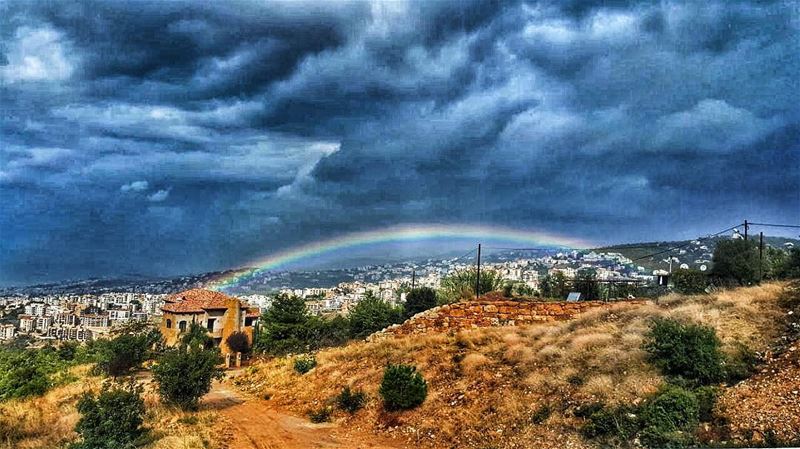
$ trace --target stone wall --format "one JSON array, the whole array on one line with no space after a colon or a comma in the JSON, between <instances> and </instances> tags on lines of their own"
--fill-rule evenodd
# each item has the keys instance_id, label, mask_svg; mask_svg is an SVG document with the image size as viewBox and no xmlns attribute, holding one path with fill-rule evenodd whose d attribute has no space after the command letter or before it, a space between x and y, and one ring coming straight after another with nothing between
<instances>
[{"instance_id":1,"label":"stone wall","mask_svg":"<svg viewBox=\"0 0 800 449\"><path fill-rule=\"evenodd\" d=\"M568 302L516 301L482 299L474 301L463 302L437 307L416 315L403 323L389 327L378 333L372 335L370 339L391 335L404 335L421 334L429 332L443 332L482 327L528 325L528 324L568 320L589 309L602 308L611 308L621 304L645 304L646 300L629 300L612 302L594 301Z\"/></svg>"}]
</instances>

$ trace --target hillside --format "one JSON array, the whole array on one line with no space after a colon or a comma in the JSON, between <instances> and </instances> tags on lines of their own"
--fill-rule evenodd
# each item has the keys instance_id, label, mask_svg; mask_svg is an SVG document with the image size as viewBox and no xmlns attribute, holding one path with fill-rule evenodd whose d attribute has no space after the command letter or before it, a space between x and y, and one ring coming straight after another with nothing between
<instances>
[{"instance_id":1,"label":"hillside","mask_svg":"<svg viewBox=\"0 0 800 449\"><path fill-rule=\"evenodd\" d=\"M576 411L590 404L639 404L659 389L665 379L646 360L641 341L653 317L670 317L702 323L715 328L726 352L733 352L741 343L761 354L770 354L786 333L786 309L779 304L785 294L783 283L766 285L720 292L710 296L666 296L658 304L630 305L587 311L573 320L513 327L500 327L379 339L321 351L316 355L318 366L304 376L294 372L291 358L274 359L253 365L234 381L244 390L259 397L270 396L269 404L303 414L327 403L346 386L362 389L370 396L366 408L351 416L338 411L334 419L343 428L365 429L394 438L408 446L440 448L459 447L592 447L598 443L584 439L579 431L585 420L576 416ZM385 364L402 362L417 366L429 384L428 398L419 408L403 412L383 412L377 391ZM710 444L735 438L735 444L745 444L753 432L729 433L730 427L718 426L702 437ZM727 407L718 411L720 423L764 397L751 394L736 400L721 400ZM780 432L780 437L787 441L800 435L800 425ZM737 387L723 387L724 398L737 393ZM777 409L778 415L789 411Z\"/></svg>"},{"instance_id":2,"label":"hillside","mask_svg":"<svg viewBox=\"0 0 800 449\"><path fill-rule=\"evenodd\" d=\"M691 268L699 268L703 265L710 269L714 250L720 240L729 239L728 235L711 238L694 240L678 241L646 242L614 245L593 249L598 252L617 252L628 258L633 260L635 265L643 266L648 270L660 269L665 270L669 268L669 263L665 261L671 256L677 258L673 263L673 269L677 269L681 264L686 263ZM765 246L772 246L778 248L785 248L787 243L796 246L800 245L800 240L780 237L765 236L764 241Z\"/></svg>"}]
</instances>

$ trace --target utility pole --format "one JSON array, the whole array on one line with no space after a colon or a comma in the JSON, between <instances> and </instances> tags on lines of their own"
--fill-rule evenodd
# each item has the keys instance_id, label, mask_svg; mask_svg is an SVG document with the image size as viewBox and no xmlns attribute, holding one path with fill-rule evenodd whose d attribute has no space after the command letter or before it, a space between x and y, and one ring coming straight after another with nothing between
<instances>
[{"instance_id":1,"label":"utility pole","mask_svg":"<svg viewBox=\"0 0 800 449\"><path fill-rule=\"evenodd\" d=\"M479 299L480 293L480 265L481 249L481 245L479 242L477 252L477 262L476 283L476 287L475 291L476 295L476 300Z\"/></svg>"},{"instance_id":2,"label":"utility pole","mask_svg":"<svg viewBox=\"0 0 800 449\"><path fill-rule=\"evenodd\" d=\"M412 277L411 290L413 291L415 288L415 269L412 269Z\"/></svg>"},{"instance_id":3,"label":"utility pole","mask_svg":"<svg viewBox=\"0 0 800 449\"><path fill-rule=\"evenodd\" d=\"M748 239L748 231L749 227L748 222L747 220L744 220L744 240L747 241Z\"/></svg>"},{"instance_id":4,"label":"utility pole","mask_svg":"<svg viewBox=\"0 0 800 449\"><path fill-rule=\"evenodd\" d=\"M759 277L760 281L763 281L763 243L764 245L763 236L763 232L759 232L759 272L760 276Z\"/></svg>"}]
</instances>

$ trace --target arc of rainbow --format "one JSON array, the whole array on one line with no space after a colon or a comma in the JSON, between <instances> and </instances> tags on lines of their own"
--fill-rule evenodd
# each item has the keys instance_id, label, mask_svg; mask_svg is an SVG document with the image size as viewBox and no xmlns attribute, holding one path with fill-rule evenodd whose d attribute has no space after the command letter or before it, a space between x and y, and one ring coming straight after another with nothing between
<instances>
[{"instance_id":1,"label":"arc of rainbow","mask_svg":"<svg viewBox=\"0 0 800 449\"><path fill-rule=\"evenodd\" d=\"M212 282L214 289L225 289L265 271L274 270L291 263L339 250L378 244L418 241L436 239L469 239L488 242L510 242L568 249L593 247L589 242L552 233L516 229L497 226L430 224L404 224L368 231L351 233L336 237L304 244L271 254L248 265L254 269L228 275Z\"/></svg>"}]
</instances>

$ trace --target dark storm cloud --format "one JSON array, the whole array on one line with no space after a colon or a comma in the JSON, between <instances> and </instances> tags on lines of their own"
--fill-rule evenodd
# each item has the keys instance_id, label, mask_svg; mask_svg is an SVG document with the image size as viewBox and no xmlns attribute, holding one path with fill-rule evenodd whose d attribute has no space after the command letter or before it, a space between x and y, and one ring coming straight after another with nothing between
<instances>
[{"instance_id":1,"label":"dark storm cloud","mask_svg":"<svg viewBox=\"0 0 800 449\"><path fill-rule=\"evenodd\" d=\"M799 12L790 2L710 2L702 4L635 2L248 2L0 2L0 144L0 283L19 283L70 277L127 273L171 274L236 266L278 248L339 233L405 222L466 222L537 228L602 241L685 237L725 227L744 218L797 222L800 218Z\"/></svg>"}]
</instances>

